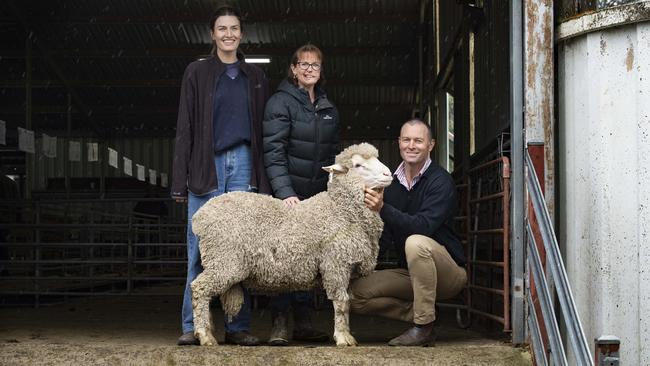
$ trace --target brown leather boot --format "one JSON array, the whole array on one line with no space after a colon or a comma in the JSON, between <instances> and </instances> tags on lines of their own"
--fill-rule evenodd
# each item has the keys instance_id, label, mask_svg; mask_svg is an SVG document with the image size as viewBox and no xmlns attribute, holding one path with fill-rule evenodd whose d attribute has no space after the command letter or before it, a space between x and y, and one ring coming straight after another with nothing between
<instances>
[{"instance_id":1,"label":"brown leather boot","mask_svg":"<svg viewBox=\"0 0 650 366\"><path fill-rule=\"evenodd\" d=\"M433 326L433 322L425 325L412 327L399 336L390 340L388 344L391 346L435 346L436 334Z\"/></svg>"},{"instance_id":2,"label":"brown leather boot","mask_svg":"<svg viewBox=\"0 0 650 366\"><path fill-rule=\"evenodd\" d=\"M182 345L180 346L189 345L199 345L200 343L199 341L195 336L193 331L189 331L191 332L186 332L182 334L179 338L177 342L177 345Z\"/></svg>"}]
</instances>

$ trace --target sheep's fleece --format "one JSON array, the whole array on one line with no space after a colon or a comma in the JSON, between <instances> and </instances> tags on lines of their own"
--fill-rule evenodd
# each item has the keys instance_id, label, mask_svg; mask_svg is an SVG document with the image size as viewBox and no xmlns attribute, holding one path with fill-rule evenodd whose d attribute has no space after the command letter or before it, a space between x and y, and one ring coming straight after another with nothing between
<instances>
[{"instance_id":1,"label":"sheep's fleece","mask_svg":"<svg viewBox=\"0 0 650 366\"><path fill-rule=\"evenodd\" d=\"M348 287L351 276L368 274L375 268L378 251L378 240L383 228L383 222L377 213L364 206L364 180L357 171L361 162L372 162L381 168L379 188L387 186L392 179L389 170L377 160L378 152L371 144L363 143L348 147L336 157L336 165L323 168L332 172L328 190L303 201L293 208L289 208L280 200L264 195L246 192L233 192L213 198L204 205L192 218L192 228L199 238L201 258L204 270L192 284L195 332L202 345L216 345L211 329L209 302L213 296L221 296L223 308L228 315L237 315L243 299L240 283L249 288L268 293L308 290L321 283L335 307L335 328L334 337L338 345L357 345L347 326L348 302Z\"/></svg>"}]
</instances>

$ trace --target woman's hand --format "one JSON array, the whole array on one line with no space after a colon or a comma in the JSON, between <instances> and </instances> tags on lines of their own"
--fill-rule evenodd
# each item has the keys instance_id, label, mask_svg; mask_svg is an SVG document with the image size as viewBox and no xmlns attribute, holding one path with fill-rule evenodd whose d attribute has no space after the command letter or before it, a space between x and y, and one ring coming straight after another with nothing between
<instances>
[{"instance_id":1,"label":"woman's hand","mask_svg":"<svg viewBox=\"0 0 650 366\"><path fill-rule=\"evenodd\" d=\"M380 211L383 206L383 188L379 192L369 188L364 189L365 194L364 201L365 205L371 210L376 212L380 212Z\"/></svg>"},{"instance_id":2,"label":"woman's hand","mask_svg":"<svg viewBox=\"0 0 650 366\"><path fill-rule=\"evenodd\" d=\"M283 201L287 207L292 208L299 204L300 201L298 197L294 196L290 196L292 197L285 198Z\"/></svg>"}]
</instances>

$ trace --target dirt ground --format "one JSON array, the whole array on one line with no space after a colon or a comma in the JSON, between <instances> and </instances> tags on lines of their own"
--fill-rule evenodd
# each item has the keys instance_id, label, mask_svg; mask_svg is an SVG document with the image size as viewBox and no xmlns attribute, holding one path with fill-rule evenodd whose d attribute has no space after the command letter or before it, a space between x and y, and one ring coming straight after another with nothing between
<instances>
[{"instance_id":1,"label":"dirt ground","mask_svg":"<svg viewBox=\"0 0 650 366\"><path fill-rule=\"evenodd\" d=\"M295 344L290 347L244 347L225 345L212 347L176 346L175 342L180 333L180 296L147 296L142 294L135 296L102 296L73 299L64 304L37 307L0 307L0 365L198 365L202 364L219 365L475 365L531 365L530 356L526 351L509 345L503 336L487 336L474 330L464 330L456 327L452 313L439 321L437 329L438 339L436 347L420 348L388 347L385 342L408 328L409 324L375 317L351 316L351 327L360 347L338 348L332 342L325 344ZM270 329L270 315L263 309L256 309L253 314L252 331L262 339L267 339ZM331 308L326 305L324 309L316 312L313 323L320 329L333 332L333 322ZM218 321L216 334L218 341L223 340L223 325Z\"/></svg>"}]
</instances>

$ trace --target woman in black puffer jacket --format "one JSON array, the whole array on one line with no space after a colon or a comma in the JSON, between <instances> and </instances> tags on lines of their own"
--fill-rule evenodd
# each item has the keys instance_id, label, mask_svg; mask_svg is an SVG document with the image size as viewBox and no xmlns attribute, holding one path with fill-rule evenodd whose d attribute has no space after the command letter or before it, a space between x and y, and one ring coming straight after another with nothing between
<instances>
[{"instance_id":1,"label":"woman in black puffer jacket","mask_svg":"<svg viewBox=\"0 0 650 366\"><path fill-rule=\"evenodd\" d=\"M335 106L327 97L324 91L320 86L322 82L322 53L317 47L308 44L299 48L294 54L288 72L287 80L283 80L275 93L266 104L263 126L264 159L266 170L275 197L282 199L290 206L325 190L327 185L327 173L320 168L334 163L334 157L339 153L339 115Z\"/></svg>"},{"instance_id":2,"label":"woman in black puffer jacket","mask_svg":"<svg viewBox=\"0 0 650 366\"><path fill-rule=\"evenodd\" d=\"M287 80L282 81L277 91L268 101L265 108L263 127L263 139L265 168L275 197L281 199L290 207L298 205L300 201L326 190L328 177L322 167L333 164L335 156L339 153L339 116L336 108L320 86L322 82L322 52L315 46L309 44L301 47L294 53L289 67ZM295 292L274 297L270 303L272 323L272 329L268 343L273 346L289 345L288 326L288 311L289 305L293 310L294 324L293 339L298 341L321 342L330 340L327 334L312 327L310 318L312 297L308 292Z\"/></svg>"}]
</instances>

